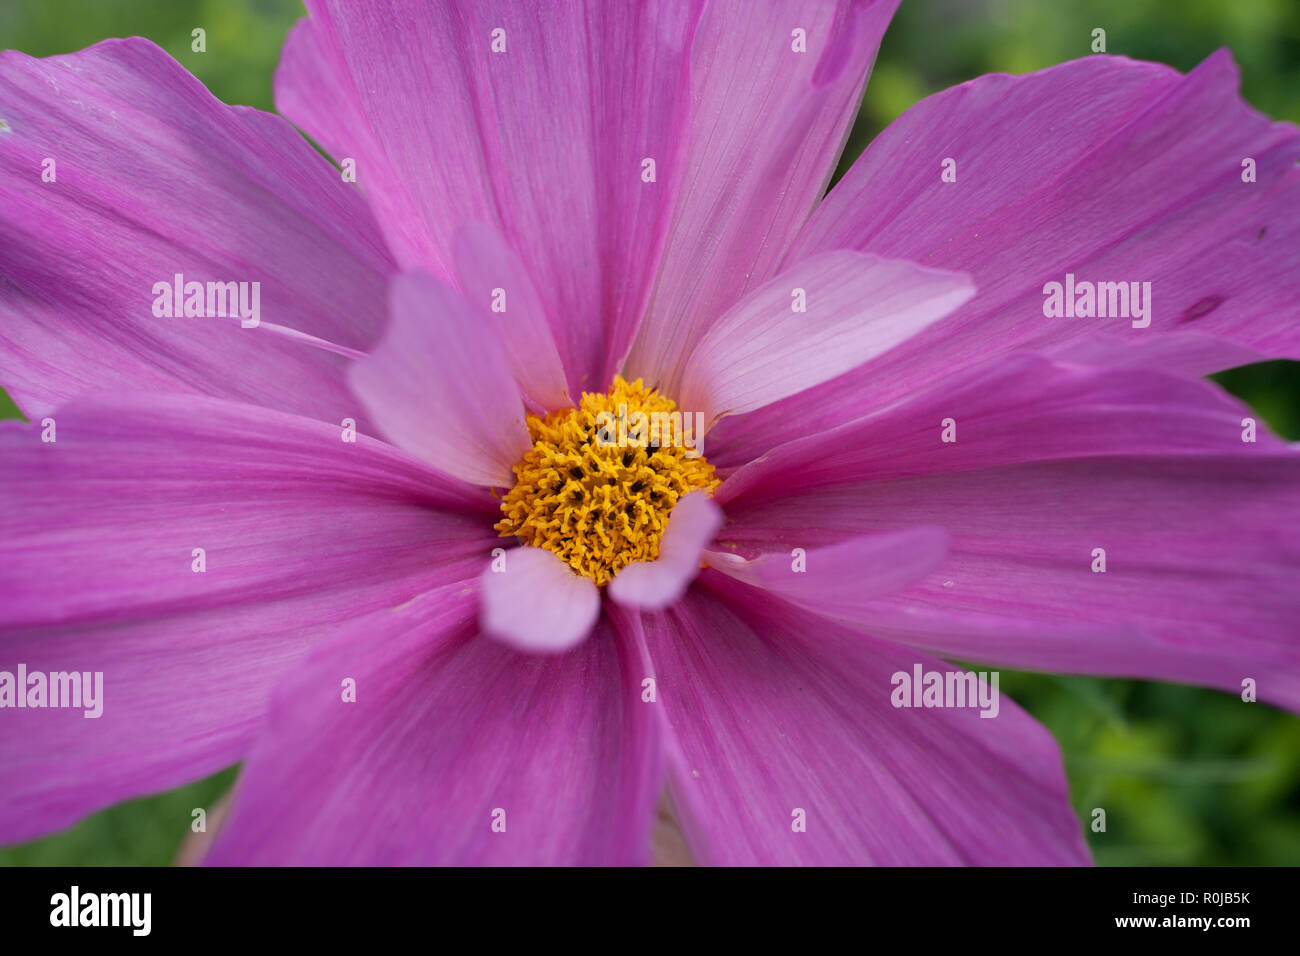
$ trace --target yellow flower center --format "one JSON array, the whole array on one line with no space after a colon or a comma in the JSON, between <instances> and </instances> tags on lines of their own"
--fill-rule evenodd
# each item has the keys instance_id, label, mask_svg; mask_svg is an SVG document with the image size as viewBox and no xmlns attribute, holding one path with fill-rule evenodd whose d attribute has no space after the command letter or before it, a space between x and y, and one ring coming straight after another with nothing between
<instances>
[{"instance_id":1,"label":"yellow flower center","mask_svg":"<svg viewBox=\"0 0 1300 956\"><path fill-rule=\"evenodd\" d=\"M503 537L515 535L525 544L553 551L579 573L604 586L626 564L658 558L661 538L675 504L683 495L701 488L711 492L721 483L699 450L703 416L678 411L675 403L638 381L630 384L617 376L608 394L584 393L577 408L526 418L534 446L513 469L517 481L500 505L505 517L494 526Z\"/></svg>"}]
</instances>

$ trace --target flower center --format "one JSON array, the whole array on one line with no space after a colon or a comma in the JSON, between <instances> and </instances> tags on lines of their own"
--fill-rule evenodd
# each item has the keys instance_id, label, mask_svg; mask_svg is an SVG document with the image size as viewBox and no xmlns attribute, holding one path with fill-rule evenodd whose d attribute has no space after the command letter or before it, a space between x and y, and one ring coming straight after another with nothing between
<instances>
[{"instance_id":1,"label":"flower center","mask_svg":"<svg viewBox=\"0 0 1300 956\"><path fill-rule=\"evenodd\" d=\"M515 535L525 544L550 550L566 561L575 571L604 586L627 563L657 559L661 539L674 505L683 495L702 488L710 492L721 483L699 450L703 415L679 412L674 402L642 384L616 377L608 394L584 393L577 408L526 418L534 446L513 469L517 482L502 500L503 519L494 525L503 537Z\"/></svg>"}]
</instances>

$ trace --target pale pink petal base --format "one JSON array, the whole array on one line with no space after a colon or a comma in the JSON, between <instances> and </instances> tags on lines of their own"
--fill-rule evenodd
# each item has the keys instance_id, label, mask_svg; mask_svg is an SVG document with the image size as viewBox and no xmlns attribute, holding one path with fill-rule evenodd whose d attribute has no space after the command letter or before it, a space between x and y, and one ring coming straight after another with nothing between
<instances>
[{"instance_id":1,"label":"pale pink petal base","mask_svg":"<svg viewBox=\"0 0 1300 956\"><path fill-rule=\"evenodd\" d=\"M443 471L472 484L501 487L513 486L512 466L531 448L521 395L496 332L477 309L449 287L422 273L405 273L395 278L390 289L390 325L380 343L348 371L350 384L388 439Z\"/></svg>"},{"instance_id":2,"label":"pale pink petal base","mask_svg":"<svg viewBox=\"0 0 1300 956\"><path fill-rule=\"evenodd\" d=\"M600 593L593 581L576 573L556 553L540 548L523 546L498 554L480 576L482 598L481 621L484 632L521 652L558 653L568 650L586 638L600 613Z\"/></svg>"},{"instance_id":3,"label":"pale pink petal base","mask_svg":"<svg viewBox=\"0 0 1300 956\"><path fill-rule=\"evenodd\" d=\"M709 424L724 415L747 413L823 383L887 351L948 314L972 296L975 288L964 275L931 270L908 262L839 251L811 257L766 283L720 317L691 353L680 380L667 385L683 410L702 413Z\"/></svg>"},{"instance_id":4,"label":"pale pink petal base","mask_svg":"<svg viewBox=\"0 0 1300 956\"><path fill-rule=\"evenodd\" d=\"M938 527L919 527L902 531L861 536L821 548L793 548L761 555L750 561L730 552L706 551L705 560L712 567L740 581L768 591L804 609L852 622L873 600L919 582L940 567L947 555L949 535Z\"/></svg>"},{"instance_id":5,"label":"pale pink petal base","mask_svg":"<svg viewBox=\"0 0 1300 956\"><path fill-rule=\"evenodd\" d=\"M704 550L722 525L724 515L704 491L689 493L675 504L660 543L659 557L653 561L635 562L622 568L607 585L610 598L624 606L658 611L679 599L699 570Z\"/></svg>"},{"instance_id":6,"label":"pale pink petal base","mask_svg":"<svg viewBox=\"0 0 1300 956\"><path fill-rule=\"evenodd\" d=\"M543 304L522 262L497 231L483 224L468 224L456 232L453 245L457 274L464 296L480 313L480 320L490 324L519 386L541 408L552 411L572 406L561 361L554 342Z\"/></svg>"}]
</instances>

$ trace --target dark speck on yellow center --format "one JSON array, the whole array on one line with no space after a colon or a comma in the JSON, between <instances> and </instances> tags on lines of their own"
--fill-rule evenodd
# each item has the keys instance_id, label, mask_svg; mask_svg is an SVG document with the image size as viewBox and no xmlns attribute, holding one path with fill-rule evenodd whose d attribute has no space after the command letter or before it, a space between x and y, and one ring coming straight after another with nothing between
<instances>
[{"instance_id":1,"label":"dark speck on yellow center","mask_svg":"<svg viewBox=\"0 0 1300 956\"><path fill-rule=\"evenodd\" d=\"M640 411L651 421L655 412L663 422L677 410L674 402L638 381L630 384L617 376L609 393L583 393L578 407L526 419L534 446L513 469L517 482L501 502L504 517L494 526L503 537L516 536L525 544L550 550L567 562L575 571L604 586L627 563L657 559L662 536L675 503L687 493L702 489L711 492L721 483L704 457L660 432L661 445L639 443L633 434L621 447L617 442L617 426L606 426L606 444L601 443L600 426L618 418L620 404L626 407L626 419L633 422ZM672 436L679 440L682 433L679 427Z\"/></svg>"}]
</instances>

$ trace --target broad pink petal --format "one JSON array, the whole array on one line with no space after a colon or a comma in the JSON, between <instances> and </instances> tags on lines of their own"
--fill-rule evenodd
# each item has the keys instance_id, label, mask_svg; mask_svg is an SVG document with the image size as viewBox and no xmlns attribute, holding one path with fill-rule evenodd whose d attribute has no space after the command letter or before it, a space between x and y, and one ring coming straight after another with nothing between
<instances>
[{"instance_id":1,"label":"broad pink petal","mask_svg":"<svg viewBox=\"0 0 1300 956\"><path fill-rule=\"evenodd\" d=\"M959 670L928 656L819 622L811 626L805 612L708 569L697 587L668 612L644 616L645 637L655 669L657 700L670 727L668 773L674 805L696 862L708 864L1086 864L1090 858L1068 800L1059 751L1051 735L1011 701L1000 696L997 717L983 718L977 708L897 709L891 705L892 675L920 664L925 670ZM794 830L801 810L806 832Z\"/></svg>"},{"instance_id":2,"label":"broad pink petal","mask_svg":"<svg viewBox=\"0 0 1300 956\"><path fill-rule=\"evenodd\" d=\"M772 593L798 606L829 617L853 621L876 599L919 582L942 565L947 553L948 535L938 527L920 527L897 532L866 535L818 548L771 552L749 560L729 552L707 551L706 560L710 566L740 581Z\"/></svg>"},{"instance_id":3,"label":"broad pink petal","mask_svg":"<svg viewBox=\"0 0 1300 956\"><path fill-rule=\"evenodd\" d=\"M77 53L37 60L13 51L0 54L0 115L9 128L0 139L0 238L5 282L0 283L0 381L30 418L39 418L73 395L99 388L185 392L235 399L337 422L348 416L366 424L343 379L347 355L370 346L383 328L383 288L392 263L369 211L351 186L281 117L222 104L165 52L144 39L109 40ZM259 282L258 327L242 328L240 318L155 317L155 283L173 283L179 273L186 282ZM313 339L326 342L327 350L302 344Z\"/></svg>"},{"instance_id":4,"label":"broad pink petal","mask_svg":"<svg viewBox=\"0 0 1300 956\"><path fill-rule=\"evenodd\" d=\"M723 415L749 412L829 380L885 352L939 320L970 298L975 290L966 276L924 268L912 263L841 251L808 258L759 288L718 319L689 356L678 388L672 388L684 410L703 412L706 423Z\"/></svg>"},{"instance_id":5,"label":"broad pink petal","mask_svg":"<svg viewBox=\"0 0 1300 956\"><path fill-rule=\"evenodd\" d=\"M682 181L672 213L671 240L663 256L647 314L624 368L674 395L686 361L714 321L747 294L778 273L795 237L823 195L858 109L877 47L898 2L826 2L822 0L778 0L758 4L743 0L719 0L708 5L696 35L691 64L692 110Z\"/></svg>"},{"instance_id":6,"label":"broad pink petal","mask_svg":"<svg viewBox=\"0 0 1300 956\"><path fill-rule=\"evenodd\" d=\"M1135 370L1101 371L1030 356L1014 356L958 376L881 414L777 449L764 460L737 471L714 494L728 513L727 538L744 552L814 548L855 536L919 524L940 525L953 535L949 557L939 570L912 588L871 602L856 619L874 634L961 659L1032 669L1190 682L1240 693L1244 678L1256 680L1260 697L1300 709L1300 588L1300 450L1275 438L1259 422L1254 443L1241 440L1254 413L1209 383ZM955 443L941 441L945 417L955 421Z\"/></svg>"},{"instance_id":7,"label":"broad pink petal","mask_svg":"<svg viewBox=\"0 0 1300 956\"><path fill-rule=\"evenodd\" d=\"M984 358L1018 348L1065 347L1078 337L1102 337L1111 347L1091 360L1131 362L1133 349L1172 332L1189 350L1150 356L1159 368L1202 374L1242 363L1242 355L1300 358L1300 168L1300 131L1257 114L1240 99L1238 70L1222 50L1185 76L1161 65L1095 55L1025 76L988 75L926 99L907 112L873 142L813 216L789 260L844 247L971 274L979 294L949 319L844 378L746 420L728 422L714 437L714 463L741 463L790 438L846 421ZM1139 329L1123 318L1047 318L1043 312L1045 283L1063 282L1068 272L1083 281L1151 281L1151 326ZM1182 336L1190 331L1224 342L1217 354ZM957 162L957 182L941 182L941 164L946 157ZM1243 182L1244 159L1254 160L1256 182Z\"/></svg>"},{"instance_id":8,"label":"broad pink petal","mask_svg":"<svg viewBox=\"0 0 1300 956\"><path fill-rule=\"evenodd\" d=\"M679 599L698 572L704 551L723 523L723 512L712 502L706 492L698 491L686 495L674 505L660 543L660 552L657 560L636 562L623 567L608 584L608 595L622 606L659 610Z\"/></svg>"},{"instance_id":9,"label":"broad pink petal","mask_svg":"<svg viewBox=\"0 0 1300 956\"><path fill-rule=\"evenodd\" d=\"M379 613L314 654L277 689L268 727L245 767L232 815L206 862L218 865L634 864L647 862L651 824L662 777L660 723L640 693L646 669L639 651L606 618L591 641L560 657L525 656L472 632L473 595L453 589L422 597L405 608ZM339 686L346 677L356 681L356 702L343 703ZM504 832L493 832L494 819L504 821Z\"/></svg>"},{"instance_id":10,"label":"broad pink petal","mask_svg":"<svg viewBox=\"0 0 1300 956\"><path fill-rule=\"evenodd\" d=\"M541 548L525 546L507 551L481 572L480 583L482 593L481 624L484 632L519 651L537 653L559 653L569 650L588 636L600 613L600 593L593 581L576 573L555 553Z\"/></svg>"},{"instance_id":11,"label":"broad pink petal","mask_svg":"<svg viewBox=\"0 0 1300 956\"><path fill-rule=\"evenodd\" d=\"M514 482L511 468L531 447L521 395L493 326L483 319L478 309L444 284L421 273L406 273L394 278L390 292L390 325L381 341L348 371L350 384L385 435L401 447L447 473L473 484L510 488Z\"/></svg>"},{"instance_id":12,"label":"broad pink petal","mask_svg":"<svg viewBox=\"0 0 1300 956\"><path fill-rule=\"evenodd\" d=\"M494 229L480 224L469 224L455 233L454 246L457 275L465 298L480 309L484 318L491 324L516 380L524 392L547 411L572 407L574 403L568 393L565 375L546 317L545 309L523 263Z\"/></svg>"},{"instance_id":13,"label":"broad pink petal","mask_svg":"<svg viewBox=\"0 0 1300 956\"><path fill-rule=\"evenodd\" d=\"M396 605L442 583L472 579L493 542L489 496L455 484L383 444L364 437L344 443L337 427L278 412L200 397L151 395L76 400L56 413L56 442L42 443L40 424L3 423L0 437L0 670L103 672L103 716L85 719L80 709L5 709L0 737L0 843L32 838L116 801L180 785L238 761L260 723L271 684L307 647L362 614ZM198 547L203 549L203 572L195 571Z\"/></svg>"},{"instance_id":14,"label":"broad pink petal","mask_svg":"<svg viewBox=\"0 0 1300 956\"><path fill-rule=\"evenodd\" d=\"M690 94L688 56L701 4L695 0L657 0L634 4L585 3L535 4L402 0L376 5L336 0L311 0L309 15L289 36L275 81L278 108L335 156L355 158L358 184L371 201L400 265L450 280L454 274L453 236L458 225L473 221L495 226L516 250L538 289L573 391L603 389L608 383L607 356L627 351L666 232L668 209L681 173ZM643 158L656 159L656 182L641 181ZM493 53L495 31L505 47Z\"/></svg>"},{"instance_id":15,"label":"broad pink petal","mask_svg":"<svg viewBox=\"0 0 1300 956\"><path fill-rule=\"evenodd\" d=\"M1211 383L1133 368L1099 369L1026 353L999 358L937 381L889 409L786 443L732 473L714 495L724 507L761 498L801 495L827 485L969 471L1022 462L1113 455L1235 455L1246 460L1263 448L1275 452L1281 443L1263 427L1256 445L1242 443L1242 418L1254 413Z\"/></svg>"}]
</instances>

